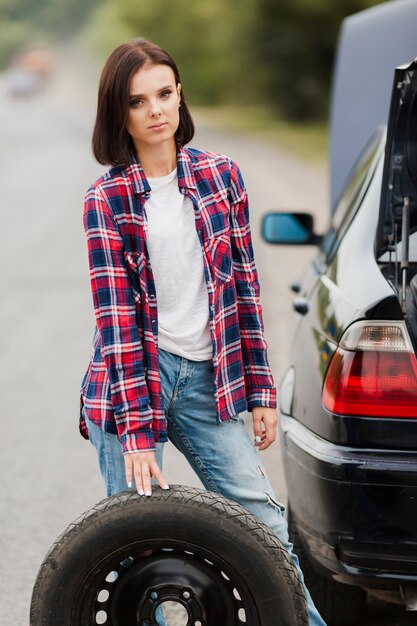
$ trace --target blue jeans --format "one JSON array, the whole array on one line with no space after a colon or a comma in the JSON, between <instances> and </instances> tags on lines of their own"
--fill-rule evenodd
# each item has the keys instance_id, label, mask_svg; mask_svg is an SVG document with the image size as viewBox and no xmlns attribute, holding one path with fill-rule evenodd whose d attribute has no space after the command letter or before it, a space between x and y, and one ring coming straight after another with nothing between
<instances>
[{"instance_id":1,"label":"blue jeans","mask_svg":"<svg viewBox=\"0 0 417 626\"><path fill-rule=\"evenodd\" d=\"M261 463L259 454L244 427L243 418L236 416L220 424L216 424L216 408L214 390L213 364L211 360L196 362L159 349L159 362L164 406L167 418L169 439L185 457L207 489L221 494L237 502L267 525L275 534L289 553L303 583L304 579L297 556L293 553L284 512L284 507L278 502ZM127 489L122 449L118 438L87 421L91 441L97 450L100 468L106 483L108 496ZM307 588L305 589L307 600L310 626L326 626L315 607ZM158 464L162 469L163 444L156 444L156 457ZM163 626L165 622L157 615L158 623Z\"/></svg>"}]
</instances>

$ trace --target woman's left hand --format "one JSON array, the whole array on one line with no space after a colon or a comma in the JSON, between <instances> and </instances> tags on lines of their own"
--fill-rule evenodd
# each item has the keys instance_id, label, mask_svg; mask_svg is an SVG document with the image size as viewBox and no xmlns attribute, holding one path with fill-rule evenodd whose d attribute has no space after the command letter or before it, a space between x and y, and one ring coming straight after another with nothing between
<instances>
[{"instance_id":1,"label":"woman's left hand","mask_svg":"<svg viewBox=\"0 0 417 626\"><path fill-rule=\"evenodd\" d=\"M253 427L255 438L255 446L257 446L259 450L264 450L270 446L276 439L278 420L276 409L267 407L255 407L252 409Z\"/></svg>"}]
</instances>

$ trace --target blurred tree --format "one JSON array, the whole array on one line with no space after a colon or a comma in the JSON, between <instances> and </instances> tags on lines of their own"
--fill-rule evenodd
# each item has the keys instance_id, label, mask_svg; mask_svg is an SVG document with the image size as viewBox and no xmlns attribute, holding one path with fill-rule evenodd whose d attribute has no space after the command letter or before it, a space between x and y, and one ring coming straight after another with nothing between
<instances>
[{"instance_id":1,"label":"blurred tree","mask_svg":"<svg viewBox=\"0 0 417 626\"><path fill-rule=\"evenodd\" d=\"M253 64L252 27L257 0L200 0L194 4L186 0L140 0L109 0L97 10L98 27L97 34L100 39L102 52L107 53L118 44L127 39L140 36L153 40L172 54L178 64L184 84L185 95L192 102L198 104L215 104L239 101L242 97L251 100L251 81L247 71Z\"/></svg>"},{"instance_id":2,"label":"blurred tree","mask_svg":"<svg viewBox=\"0 0 417 626\"><path fill-rule=\"evenodd\" d=\"M300 120L324 118L327 114L329 90L336 42L341 23L344 17L375 5L380 4L382 0L310 0L258 0L257 22L254 26L254 40L260 67L259 78L261 91L269 97L271 105L287 118Z\"/></svg>"},{"instance_id":3,"label":"blurred tree","mask_svg":"<svg viewBox=\"0 0 417 626\"><path fill-rule=\"evenodd\" d=\"M53 43L67 35L71 36L80 26L94 7L100 0L62 0L35 0L0 0L0 69L5 67L16 53L22 49L35 45L40 41Z\"/></svg>"},{"instance_id":4,"label":"blurred tree","mask_svg":"<svg viewBox=\"0 0 417 626\"><path fill-rule=\"evenodd\" d=\"M20 22L14 19L13 14L13 10L14 0L0 0L0 69L5 66L6 66L10 59L19 49L24 44L27 33L27 28Z\"/></svg>"},{"instance_id":5,"label":"blurred tree","mask_svg":"<svg viewBox=\"0 0 417 626\"><path fill-rule=\"evenodd\" d=\"M267 102L268 106L287 118L300 119L325 118L335 45L342 18L347 15L378 4L381 0L284 0L202 0L192 3L187 0L38 0L0 0L0 70L17 51L35 42L39 37L52 43L76 32L92 11L90 32L94 32L102 52L106 54L119 43L136 36L143 36L154 40L173 55L180 68L186 96L195 104L257 104Z\"/></svg>"},{"instance_id":6,"label":"blurred tree","mask_svg":"<svg viewBox=\"0 0 417 626\"><path fill-rule=\"evenodd\" d=\"M195 3L183 0L105 0L95 14L102 53L107 53L119 43L134 36L143 36L155 41L170 52L178 62L185 85L185 92L194 104L266 104L283 117L302 120L324 118L327 113L328 96L336 41L341 22L345 16L378 4L381 0L294 0L203 0Z\"/></svg>"}]
</instances>

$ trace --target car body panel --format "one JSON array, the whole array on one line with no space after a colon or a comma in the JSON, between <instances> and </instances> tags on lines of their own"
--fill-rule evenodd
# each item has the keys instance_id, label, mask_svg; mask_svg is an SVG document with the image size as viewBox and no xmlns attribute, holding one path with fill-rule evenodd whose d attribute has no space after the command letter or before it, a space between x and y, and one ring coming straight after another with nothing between
<instances>
[{"instance_id":1,"label":"car body panel","mask_svg":"<svg viewBox=\"0 0 417 626\"><path fill-rule=\"evenodd\" d=\"M360 584L368 588L381 588L395 586L399 580L417 582L417 537L415 531L415 521L417 513L417 451L359 449L347 446L335 445L317 436L291 417L281 413L281 440L284 452L284 464L292 512L310 557L318 571L332 576L340 582Z\"/></svg>"},{"instance_id":2,"label":"car body panel","mask_svg":"<svg viewBox=\"0 0 417 626\"><path fill-rule=\"evenodd\" d=\"M316 434L333 442L345 441L347 431L353 431L341 416L332 415L323 408L321 399L323 380L332 356L344 331L354 321L360 319L403 319L396 294L382 274L375 258L373 242L378 223L379 203L383 164L382 159L378 157L373 176L367 187L367 193L346 234L340 242L328 267L324 262L314 261L307 270L302 282L301 294L308 302L308 310L305 315L295 314L292 321L291 361L289 367L295 372L290 381L284 377L286 410L291 407L289 413ZM306 354L313 358L305 359ZM384 150L382 145L379 154Z\"/></svg>"}]
</instances>

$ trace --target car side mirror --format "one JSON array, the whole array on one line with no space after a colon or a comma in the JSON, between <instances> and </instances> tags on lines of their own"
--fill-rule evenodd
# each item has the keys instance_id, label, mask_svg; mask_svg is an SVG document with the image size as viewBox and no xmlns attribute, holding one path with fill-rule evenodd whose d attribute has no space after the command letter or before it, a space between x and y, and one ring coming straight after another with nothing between
<instances>
[{"instance_id":1,"label":"car side mirror","mask_svg":"<svg viewBox=\"0 0 417 626\"><path fill-rule=\"evenodd\" d=\"M314 219L312 215L308 213L295 212L291 213L283 212L270 212L263 216L261 229L262 237L267 243L290 245L319 245L324 237L314 233Z\"/></svg>"}]
</instances>

